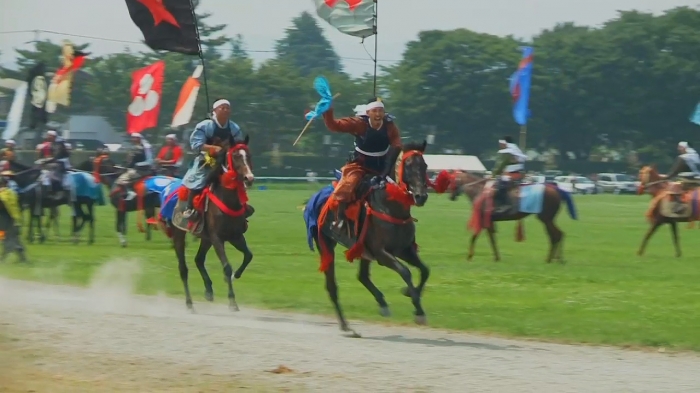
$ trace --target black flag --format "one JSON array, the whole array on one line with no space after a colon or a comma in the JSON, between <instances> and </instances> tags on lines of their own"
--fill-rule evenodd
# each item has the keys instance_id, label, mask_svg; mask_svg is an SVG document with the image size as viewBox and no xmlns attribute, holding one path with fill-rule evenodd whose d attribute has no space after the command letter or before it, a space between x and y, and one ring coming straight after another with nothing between
<instances>
[{"instance_id":1,"label":"black flag","mask_svg":"<svg viewBox=\"0 0 700 393\"><path fill-rule=\"evenodd\" d=\"M193 7L190 0L125 0L132 20L143 33L146 44L154 50L162 50L192 55L200 54L200 48Z\"/></svg>"},{"instance_id":2,"label":"black flag","mask_svg":"<svg viewBox=\"0 0 700 393\"><path fill-rule=\"evenodd\" d=\"M31 108L30 125L30 129L35 129L38 125L47 123L47 113L45 107L47 96L47 88L48 86L45 74L45 66L43 62L38 62L35 66L30 69L27 80L29 91Z\"/></svg>"}]
</instances>

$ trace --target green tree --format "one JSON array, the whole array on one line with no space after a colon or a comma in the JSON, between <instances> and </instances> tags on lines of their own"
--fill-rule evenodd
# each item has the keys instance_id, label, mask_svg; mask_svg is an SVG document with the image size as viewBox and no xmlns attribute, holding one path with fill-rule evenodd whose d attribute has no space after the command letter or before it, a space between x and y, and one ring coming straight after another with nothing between
<instances>
[{"instance_id":1,"label":"green tree","mask_svg":"<svg viewBox=\"0 0 700 393\"><path fill-rule=\"evenodd\" d=\"M276 43L275 50L277 59L284 61L298 68L302 76L309 76L316 72L340 73L343 71L340 59L334 50L331 44L325 37L322 30L312 15L306 11L292 20L292 27L285 30L285 36Z\"/></svg>"},{"instance_id":2,"label":"green tree","mask_svg":"<svg viewBox=\"0 0 700 393\"><path fill-rule=\"evenodd\" d=\"M230 40L231 50L231 57L241 59L248 59L249 55L246 49L246 45L243 37L241 34L237 34L235 37Z\"/></svg>"},{"instance_id":3,"label":"green tree","mask_svg":"<svg viewBox=\"0 0 700 393\"><path fill-rule=\"evenodd\" d=\"M220 59L222 55L221 51L230 40L225 35L221 33L227 26L226 24L212 25L209 24L205 21L213 15L207 12L197 12L197 10L200 6L200 0L192 0L193 5L196 13L197 24L201 42L204 58L210 61L214 59Z\"/></svg>"}]
</instances>

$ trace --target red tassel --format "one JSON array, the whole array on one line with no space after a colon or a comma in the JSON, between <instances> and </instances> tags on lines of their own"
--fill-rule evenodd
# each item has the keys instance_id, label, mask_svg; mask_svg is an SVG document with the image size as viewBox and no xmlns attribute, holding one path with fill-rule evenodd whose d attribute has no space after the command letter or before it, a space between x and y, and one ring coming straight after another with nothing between
<instances>
[{"instance_id":1,"label":"red tassel","mask_svg":"<svg viewBox=\"0 0 700 393\"><path fill-rule=\"evenodd\" d=\"M517 242L521 242L525 240L524 231L524 227L522 221L523 220L518 220L516 228L516 240Z\"/></svg>"}]
</instances>

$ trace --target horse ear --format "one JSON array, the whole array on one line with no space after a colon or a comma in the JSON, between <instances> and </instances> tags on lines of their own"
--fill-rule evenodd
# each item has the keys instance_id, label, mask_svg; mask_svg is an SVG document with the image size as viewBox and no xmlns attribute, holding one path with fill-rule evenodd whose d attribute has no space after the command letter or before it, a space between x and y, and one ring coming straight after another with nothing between
<instances>
[{"instance_id":1,"label":"horse ear","mask_svg":"<svg viewBox=\"0 0 700 393\"><path fill-rule=\"evenodd\" d=\"M425 140L423 140L422 145L420 150L421 152L425 152L427 145L427 141Z\"/></svg>"},{"instance_id":2,"label":"horse ear","mask_svg":"<svg viewBox=\"0 0 700 393\"><path fill-rule=\"evenodd\" d=\"M244 142L245 145L248 145L249 144L249 140L250 138L248 134L246 134L246 135L243 142Z\"/></svg>"}]
</instances>

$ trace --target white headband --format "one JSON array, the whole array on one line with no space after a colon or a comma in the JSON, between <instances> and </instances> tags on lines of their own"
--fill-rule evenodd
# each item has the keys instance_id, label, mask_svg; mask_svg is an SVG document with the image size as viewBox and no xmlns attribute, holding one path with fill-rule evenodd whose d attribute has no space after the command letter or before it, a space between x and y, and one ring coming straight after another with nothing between
<instances>
[{"instance_id":1,"label":"white headband","mask_svg":"<svg viewBox=\"0 0 700 393\"><path fill-rule=\"evenodd\" d=\"M129 136L134 137L141 139L142 137L143 136L139 133L133 133Z\"/></svg>"},{"instance_id":2,"label":"white headband","mask_svg":"<svg viewBox=\"0 0 700 393\"><path fill-rule=\"evenodd\" d=\"M47 135L52 136L57 136L57 132L52 130L51 130L47 132Z\"/></svg>"},{"instance_id":3,"label":"white headband","mask_svg":"<svg viewBox=\"0 0 700 393\"><path fill-rule=\"evenodd\" d=\"M221 99L214 102L213 107L214 110L218 108L219 106L224 105L229 105L230 107L230 103L228 100L224 99Z\"/></svg>"},{"instance_id":4,"label":"white headband","mask_svg":"<svg viewBox=\"0 0 700 393\"><path fill-rule=\"evenodd\" d=\"M13 140L11 139L9 140L8 140L4 143L9 144L13 144L13 145L17 143Z\"/></svg>"},{"instance_id":5,"label":"white headband","mask_svg":"<svg viewBox=\"0 0 700 393\"><path fill-rule=\"evenodd\" d=\"M378 108L383 108L385 107L383 103L379 101L375 101L366 105L365 110L368 111Z\"/></svg>"},{"instance_id":6,"label":"white headband","mask_svg":"<svg viewBox=\"0 0 700 393\"><path fill-rule=\"evenodd\" d=\"M683 142L679 142L678 146L683 148L687 148L688 146L688 142L682 141Z\"/></svg>"},{"instance_id":7,"label":"white headband","mask_svg":"<svg viewBox=\"0 0 700 393\"><path fill-rule=\"evenodd\" d=\"M507 144L507 142L505 140L501 139L498 141L500 144Z\"/></svg>"},{"instance_id":8,"label":"white headband","mask_svg":"<svg viewBox=\"0 0 700 393\"><path fill-rule=\"evenodd\" d=\"M177 139L175 134L169 134L164 138L168 139L172 139L175 140Z\"/></svg>"}]
</instances>

